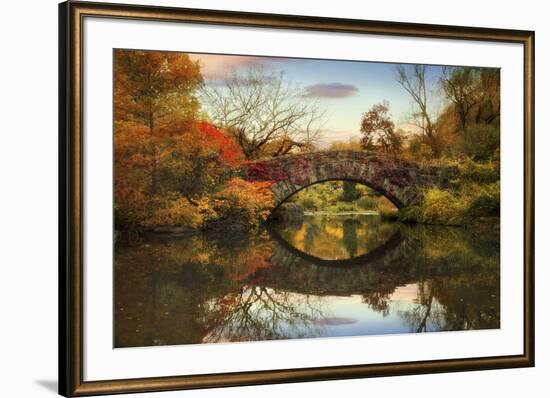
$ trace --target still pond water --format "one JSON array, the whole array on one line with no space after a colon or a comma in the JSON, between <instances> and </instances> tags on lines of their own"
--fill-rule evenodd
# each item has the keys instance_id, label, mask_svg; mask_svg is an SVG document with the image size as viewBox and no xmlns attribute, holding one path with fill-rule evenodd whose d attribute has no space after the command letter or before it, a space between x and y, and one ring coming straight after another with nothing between
<instances>
[{"instance_id":1,"label":"still pond water","mask_svg":"<svg viewBox=\"0 0 550 398\"><path fill-rule=\"evenodd\" d=\"M497 227L486 226L481 229L401 224L385 220L375 215L311 215L294 224L272 225L251 236L230 238L203 235L142 237L137 243L118 245L115 256L115 347L125 347L344 336L500 328L499 232Z\"/></svg>"}]
</instances>

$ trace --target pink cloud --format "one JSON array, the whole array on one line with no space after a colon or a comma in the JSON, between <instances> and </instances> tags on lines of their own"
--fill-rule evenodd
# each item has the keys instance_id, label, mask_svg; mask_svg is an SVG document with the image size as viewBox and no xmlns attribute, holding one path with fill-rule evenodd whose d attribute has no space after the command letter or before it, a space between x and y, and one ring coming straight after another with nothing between
<instances>
[{"instance_id":1,"label":"pink cloud","mask_svg":"<svg viewBox=\"0 0 550 398\"><path fill-rule=\"evenodd\" d=\"M193 61L198 61L201 66L201 70L204 77L208 80L216 80L223 79L227 74L233 70L244 68L249 68L267 65L269 62L278 61L286 61L286 58L277 58L267 57L249 56L227 55L205 54L188 54Z\"/></svg>"}]
</instances>

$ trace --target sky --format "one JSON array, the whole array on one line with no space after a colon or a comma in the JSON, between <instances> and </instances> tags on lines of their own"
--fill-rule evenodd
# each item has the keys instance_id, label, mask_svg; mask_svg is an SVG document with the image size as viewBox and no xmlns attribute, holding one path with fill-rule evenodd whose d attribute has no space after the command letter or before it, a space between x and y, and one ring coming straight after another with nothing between
<instances>
[{"instance_id":1,"label":"sky","mask_svg":"<svg viewBox=\"0 0 550 398\"><path fill-rule=\"evenodd\" d=\"M248 69L260 66L272 72L284 72L285 79L304 88L304 100L315 100L325 112L325 119L323 125L323 135L320 145L325 146L335 141L343 141L360 137L359 131L362 114L375 104L388 100L391 115L396 126L412 133L419 130L410 123L413 106L409 95L399 84L396 79L396 64L355 61L325 60L246 56L201 54L190 54L191 59L199 62L206 84L214 84L219 81L231 71L244 72ZM428 79L432 84L434 94L438 95L435 88L442 66L430 66L427 73Z\"/></svg>"}]
</instances>

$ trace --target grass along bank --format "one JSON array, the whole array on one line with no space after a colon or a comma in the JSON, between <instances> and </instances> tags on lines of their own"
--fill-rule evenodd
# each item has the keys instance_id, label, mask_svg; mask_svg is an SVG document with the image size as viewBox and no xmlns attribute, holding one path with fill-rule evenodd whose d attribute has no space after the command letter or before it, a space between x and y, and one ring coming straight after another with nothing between
<instances>
[{"instance_id":1,"label":"grass along bank","mask_svg":"<svg viewBox=\"0 0 550 398\"><path fill-rule=\"evenodd\" d=\"M442 189L431 187L422 192L422 198L418 205L399 210L399 220L406 222L417 222L429 224L454 225L463 225L497 219L500 215L500 162L496 159L483 162L475 162L469 159L452 163L458 167L459 173L447 189Z\"/></svg>"}]
</instances>

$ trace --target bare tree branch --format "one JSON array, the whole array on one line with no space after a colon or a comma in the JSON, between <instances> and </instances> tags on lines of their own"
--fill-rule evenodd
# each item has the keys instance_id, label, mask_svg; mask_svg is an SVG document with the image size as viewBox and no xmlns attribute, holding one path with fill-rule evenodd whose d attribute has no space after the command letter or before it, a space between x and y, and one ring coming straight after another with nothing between
<instances>
[{"instance_id":1,"label":"bare tree branch","mask_svg":"<svg viewBox=\"0 0 550 398\"><path fill-rule=\"evenodd\" d=\"M231 133L242 148L247 158L257 158L263 156L277 156L297 150L309 149L319 140L321 133L321 125L324 115L316 102L305 97L302 89L286 81L283 74L268 73L264 69L256 68L241 74L234 71L227 75L220 85L205 86L202 93L207 110L213 123Z\"/></svg>"},{"instance_id":2,"label":"bare tree branch","mask_svg":"<svg viewBox=\"0 0 550 398\"><path fill-rule=\"evenodd\" d=\"M427 65L398 65L396 68L398 82L407 92L411 97L414 103L416 109L412 115L414 119L413 123L422 129L423 133L431 144L435 154L439 153L439 149L436 140L436 130L434 122L434 118L431 111L430 95L426 77Z\"/></svg>"}]
</instances>

